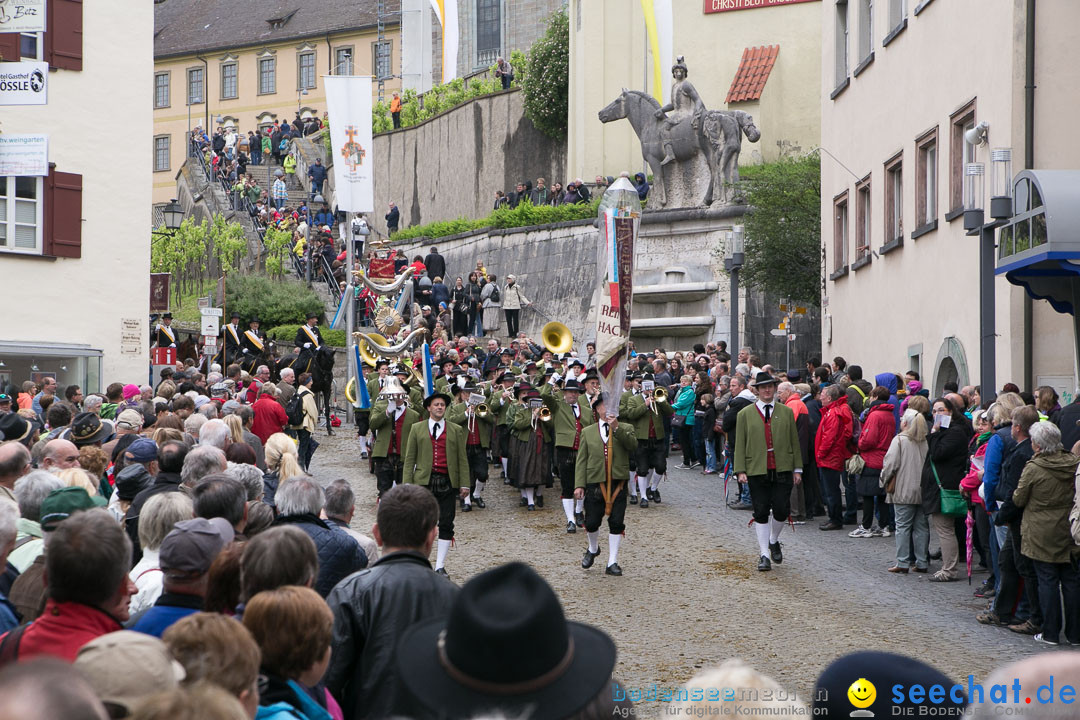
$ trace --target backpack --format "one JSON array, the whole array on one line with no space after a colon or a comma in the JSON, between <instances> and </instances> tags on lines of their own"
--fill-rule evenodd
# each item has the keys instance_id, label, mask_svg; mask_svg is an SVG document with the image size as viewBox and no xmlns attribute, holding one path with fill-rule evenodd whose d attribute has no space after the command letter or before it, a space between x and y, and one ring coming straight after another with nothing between
<instances>
[{"instance_id":1,"label":"backpack","mask_svg":"<svg viewBox=\"0 0 1080 720\"><path fill-rule=\"evenodd\" d=\"M304 421L303 400L301 394L297 391L286 405L285 410L288 422L290 426L298 426L302 425Z\"/></svg>"},{"instance_id":2,"label":"backpack","mask_svg":"<svg viewBox=\"0 0 1080 720\"><path fill-rule=\"evenodd\" d=\"M501 302L501 296L498 287L494 285L492 292L489 297L492 302L497 303Z\"/></svg>"}]
</instances>

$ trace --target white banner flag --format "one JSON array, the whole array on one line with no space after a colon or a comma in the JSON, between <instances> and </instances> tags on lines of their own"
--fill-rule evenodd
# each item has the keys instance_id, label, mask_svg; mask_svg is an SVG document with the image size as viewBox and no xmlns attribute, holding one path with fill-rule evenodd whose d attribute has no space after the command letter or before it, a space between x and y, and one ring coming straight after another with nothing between
<instances>
[{"instance_id":1,"label":"white banner flag","mask_svg":"<svg viewBox=\"0 0 1080 720\"><path fill-rule=\"evenodd\" d=\"M338 209L345 212L374 212L372 134L372 81L370 77L347 76L324 76L330 126L336 200Z\"/></svg>"}]
</instances>

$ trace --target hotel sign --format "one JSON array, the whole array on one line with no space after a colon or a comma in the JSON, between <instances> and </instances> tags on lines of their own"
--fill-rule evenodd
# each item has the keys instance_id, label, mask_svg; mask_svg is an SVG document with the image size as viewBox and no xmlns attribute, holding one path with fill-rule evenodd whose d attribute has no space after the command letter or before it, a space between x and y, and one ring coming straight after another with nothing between
<instances>
[{"instance_id":1,"label":"hotel sign","mask_svg":"<svg viewBox=\"0 0 1080 720\"><path fill-rule=\"evenodd\" d=\"M705 14L717 13L721 12L787 5L808 2L815 2L819 0L703 0Z\"/></svg>"}]
</instances>

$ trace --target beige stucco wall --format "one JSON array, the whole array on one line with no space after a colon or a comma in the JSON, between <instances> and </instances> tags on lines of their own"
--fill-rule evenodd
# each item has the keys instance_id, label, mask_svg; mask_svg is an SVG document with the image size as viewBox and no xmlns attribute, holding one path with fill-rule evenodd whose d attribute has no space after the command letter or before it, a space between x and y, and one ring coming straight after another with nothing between
<instances>
[{"instance_id":1,"label":"beige stucco wall","mask_svg":"<svg viewBox=\"0 0 1080 720\"><path fill-rule=\"evenodd\" d=\"M820 134L820 2L811 2L782 6L705 14L701 1L674 2L673 48L676 55L685 55L690 79L709 109L738 109L752 113L763 137L754 145L743 139L742 163L769 161L798 147L804 152L817 145ZM630 125L625 120L602 125L597 118L598 111L618 96L623 88L653 91L652 55L646 51L647 43L640 3L623 0L570 0L570 95L568 145L568 176L590 179L597 174L615 175L624 170L635 172L642 169L640 147ZM780 44L780 53L759 102L724 104L745 47ZM670 83L670 73L665 70L664 81Z\"/></svg>"},{"instance_id":2,"label":"beige stucco wall","mask_svg":"<svg viewBox=\"0 0 1080 720\"><path fill-rule=\"evenodd\" d=\"M834 87L836 4L819 6L822 34L822 147L832 154L822 153L822 236L825 258L823 357L841 355L870 373L910 369L909 348L922 345L920 368L925 381L939 385L935 363L948 338L955 338L963 348L970 383L979 383L978 241L963 232L961 217L949 222L950 115L974 98L977 122L989 122L989 144L978 148L976 161L987 164L986 206L989 202L990 148L1012 147L1014 174L1023 167L1024 0L986 4L977 0L929 3L917 17L908 11L908 26L885 48L881 42L891 29L883 12L874 21L874 60L834 99L829 99ZM1075 67L1079 58L1067 35L1080 19L1080 6L1068 2L1039 5L1035 167L1040 168L1080 168L1080 148L1070 141L1068 118L1076 113ZM903 246L834 281L827 278L835 270L833 198L847 189L849 196L848 258L855 258L856 182L871 175L871 248L877 252L885 242L885 162L900 152L903 158ZM1023 292L1001 277L995 280L997 346L997 387L1012 380L1023 386ZM1074 375L1069 323L1043 302L1034 303L1034 375ZM938 126L938 228L915 239L916 138ZM849 3L853 70L857 62L858 3Z\"/></svg>"},{"instance_id":3,"label":"beige stucco wall","mask_svg":"<svg viewBox=\"0 0 1080 720\"><path fill-rule=\"evenodd\" d=\"M237 118L236 126L245 133L257 126L257 118L268 112L279 120L292 121L298 108L314 110L321 118L327 107L322 77L330 73L337 48L352 47L354 74L373 74L373 46L378 34L373 30L330 35L329 46L326 37L290 41L263 46L242 48L205 54L209 110L204 102L187 106L187 69L204 67L202 61L194 55L155 60L154 73L170 72L170 106L153 110L155 136L170 135L170 169L154 172L153 203L166 202L175 196L175 176L183 162L185 149L184 139L189 128L189 108L191 127L204 125L208 111L212 125L217 116ZM316 54L316 86L303 95L298 94L299 53L313 47ZM269 49L276 58L276 93L258 94L258 58ZM237 99L221 99L221 65L226 59L238 62ZM392 72L400 76L400 35L397 26L388 26L384 36L392 42ZM388 104L392 92L400 89L400 78L385 81L384 97ZM377 83L373 83L373 97L377 100Z\"/></svg>"},{"instance_id":4,"label":"beige stucco wall","mask_svg":"<svg viewBox=\"0 0 1080 720\"><path fill-rule=\"evenodd\" d=\"M47 259L0 254L0 271L6 279L0 286L0 340L19 344L28 352L46 343L82 344L103 351L103 374L105 381L146 382L148 366L148 341L139 356L120 356L121 317L139 320L143 337L148 339L149 269L149 240L146 221L150 200L152 116L150 106L153 21L153 6L148 3L86 3L83 7L83 71L50 71L48 105L2 108L4 133L48 133L50 159L60 171L82 174L82 259ZM108 108L123 108L123 118L113 123L127 141L124 150L110 159L102 155L105 145L88 140L88 123L110 123ZM40 370L57 372L60 385L77 381L74 365L68 373L60 370L60 362L38 355ZM124 28L124 42L117 42L117 28ZM12 357L0 357L12 368Z\"/></svg>"}]
</instances>

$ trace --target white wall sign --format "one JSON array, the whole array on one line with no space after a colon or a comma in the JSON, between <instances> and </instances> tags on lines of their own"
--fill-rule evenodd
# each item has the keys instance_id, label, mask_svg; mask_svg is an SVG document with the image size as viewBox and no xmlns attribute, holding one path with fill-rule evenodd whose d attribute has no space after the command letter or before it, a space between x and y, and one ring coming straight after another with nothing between
<instances>
[{"instance_id":1,"label":"white wall sign","mask_svg":"<svg viewBox=\"0 0 1080 720\"><path fill-rule=\"evenodd\" d=\"M38 32L46 32L46 0L2 0L0 4L0 33L6 33L23 32L27 33Z\"/></svg>"},{"instance_id":2,"label":"white wall sign","mask_svg":"<svg viewBox=\"0 0 1080 720\"><path fill-rule=\"evenodd\" d=\"M145 339L146 334L143 328L143 321L138 318L121 318L121 336L120 351L122 355L139 355L144 354L147 346Z\"/></svg>"},{"instance_id":3,"label":"white wall sign","mask_svg":"<svg viewBox=\"0 0 1080 720\"><path fill-rule=\"evenodd\" d=\"M24 62L8 62L0 63L0 105L47 105L48 64L44 62L32 61Z\"/></svg>"},{"instance_id":4,"label":"white wall sign","mask_svg":"<svg viewBox=\"0 0 1080 720\"><path fill-rule=\"evenodd\" d=\"M11 134L3 133L0 136L0 176L45 176L49 175L48 158L48 135Z\"/></svg>"}]
</instances>

